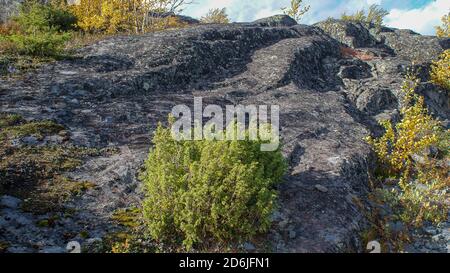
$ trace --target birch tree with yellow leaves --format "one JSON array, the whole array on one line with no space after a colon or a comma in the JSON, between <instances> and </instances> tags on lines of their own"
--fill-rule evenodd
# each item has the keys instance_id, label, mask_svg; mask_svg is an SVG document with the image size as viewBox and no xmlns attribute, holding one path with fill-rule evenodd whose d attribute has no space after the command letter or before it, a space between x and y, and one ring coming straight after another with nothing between
<instances>
[{"instance_id":1,"label":"birch tree with yellow leaves","mask_svg":"<svg viewBox=\"0 0 450 273\"><path fill-rule=\"evenodd\" d=\"M78 26L85 31L90 32L102 32L113 33L120 32L143 33L158 28L170 25L170 20L173 20L170 15L181 11L184 6L193 2L186 0L80 0L78 4L72 6L72 10L78 18Z\"/></svg>"}]
</instances>

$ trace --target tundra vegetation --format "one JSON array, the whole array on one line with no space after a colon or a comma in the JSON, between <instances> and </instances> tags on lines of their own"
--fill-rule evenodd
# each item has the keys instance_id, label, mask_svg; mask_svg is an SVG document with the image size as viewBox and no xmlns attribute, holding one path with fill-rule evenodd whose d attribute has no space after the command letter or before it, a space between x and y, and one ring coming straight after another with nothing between
<instances>
[{"instance_id":1,"label":"tundra vegetation","mask_svg":"<svg viewBox=\"0 0 450 273\"><path fill-rule=\"evenodd\" d=\"M432 65L431 76L433 82L438 85L444 88L448 91L450 90L450 49L448 49L443 52L438 60L433 61ZM437 36L443 38L450 38L450 13L442 17L442 26L438 26L436 29Z\"/></svg>"},{"instance_id":2,"label":"tundra vegetation","mask_svg":"<svg viewBox=\"0 0 450 273\"><path fill-rule=\"evenodd\" d=\"M171 244L182 245L185 250L198 249L211 249L218 246L224 247L234 243L250 240L256 235L268 230L271 224L270 217L276 204L277 192L275 187L284 175L287 165L279 149L273 152L261 152L262 140L253 141L249 140L240 141L212 140L190 141L177 141L173 139L170 127L174 123L171 117L168 129L159 124L153 139L153 147L145 164L145 170L141 176L145 189L146 197L143 203L143 215L150 234L153 239ZM231 130L236 134L237 126L229 126L224 132Z\"/></svg>"},{"instance_id":3,"label":"tundra vegetation","mask_svg":"<svg viewBox=\"0 0 450 273\"><path fill-rule=\"evenodd\" d=\"M29 121L18 115L12 114L0 113L0 159L0 195L6 194L20 197L25 200L22 205L23 210L38 214L42 214L59 211L62 207L61 205L70 198L94 187L94 184L87 181L74 181L63 175L65 172L73 170L82 164L83 158L100 155L101 150L70 145L64 142L68 137L68 133L63 126L49 120ZM46 144L50 137L62 139L63 143L57 144Z\"/></svg>"},{"instance_id":4,"label":"tundra vegetation","mask_svg":"<svg viewBox=\"0 0 450 273\"><path fill-rule=\"evenodd\" d=\"M78 19L78 26L85 31L92 32L103 32L112 33L123 32L135 34L176 27L180 26L181 23L174 17L175 13L181 12L183 7L188 4L192 3L191 1L181 0L152 0L150 1L144 0L80 0L80 4L69 7Z\"/></svg>"},{"instance_id":5,"label":"tundra vegetation","mask_svg":"<svg viewBox=\"0 0 450 273\"><path fill-rule=\"evenodd\" d=\"M370 198L379 206L375 213L381 213L375 217L376 221L374 225L375 229L368 240L381 237L388 245L396 250L401 250L403 243L409 239L407 235L409 229L421 227L425 221L437 224L447 220L448 206L445 201L449 197L447 192L450 181L448 175L449 170L448 163L450 159L448 152L450 135L450 131L443 128L439 122L429 114L423 98L415 92L421 81L410 71L407 76L402 87L403 99L402 106L400 110L401 119L396 125L387 120L379 123L385 130L385 134L378 138L367 137L367 141L372 147L378 157L378 166L373 178L374 193ZM403 231L392 232L393 223L402 223Z\"/></svg>"},{"instance_id":6,"label":"tundra vegetation","mask_svg":"<svg viewBox=\"0 0 450 273\"><path fill-rule=\"evenodd\" d=\"M215 249L250 240L269 229L271 215L276 205L277 194L276 187L286 170L286 163L280 151L260 152L261 141L175 141L171 135L170 127L158 126L153 139L153 144L140 177L146 194L142 207L116 211L111 219L130 229L144 229L154 241L173 246L175 250L204 250ZM447 220L448 206L445 202L449 183L448 170L450 133L428 112L423 97L416 93L420 82L412 72L407 75L402 88L403 98L399 122L383 121L384 134L377 138L368 136L367 140L377 157L377 168L372 177L373 192L370 197L375 205L374 215L379 213L366 239L383 238L398 250L407 238L407 230L419 227L425 222L437 223ZM70 6L64 1L52 0L46 4L28 0L22 4L19 14L0 26L0 73L4 74L36 66L40 63L65 57L69 53L68 40L81 44L115 34L136 34L185 26L173 15L192 2L180 0L89 0L81 0L78 6ZM48 120L29 121L18 115L0 113L0 156L2 160L0 164L0 194L9 194L24 198L23 209L35 213L47 213L60 209L62 203L71 197L92 189L95 185L86 181L73 181L63 175L83 164L83 159L101 154L99 150L73 146L67 143L68 133L63 126ZM352 15L343 15L342 20L359 22L367 26L381 28L384 17L389 13L377 6L371 6L368 12L362 10ZM449 73L450 51L446 50L431 66L431 82L450 90ZM132 234L115 234L124 240L120 243L112 242L111 252L130 252L143 250ZM299 21L309 9L301 0L292 0L290 7L283 9L286 14ZM225 9L211 10L201 21L205 23L229 23ZM449 37L449 14L443 18L443 26L436 29L439 37ZM398 222L404 223L404 232L393 234L389 225ZM50 145L45 142L56 135L62 138L62 145ZM41 226L53 225L54 218L37 223ZM7 246L0 241L0 252ZM34 141L43 145L26 145Z\"/></svg>"},{"instance_id":7,"label":"tundra vegetation","mask_svg":"<svg viewBox=\"0 0 450 273\"><path fill-rule=\"evenodd\" d=\"M444 128L439 121L430 114L425 104L424 97L415 92L421 83L417 76L415 71L409 70L401 90L402 98L400 112L400 121L395 124L388 120L380 122L385 131L383 135L377 138L368 137L367 140L377 156L377 170L373 173L372 182L373 190L369 198L375 205L374 209L368 214L373 226L362 235L366 241L383 239L384 251L402 251L404 244L410 241L410 231L421 227L426 223L438 224L447 220L448 214L448 187L450 183L449 174L449 164L450 130ZM438 59L432 62L430 76L431 82L445 89L450 90L450 50L445 50ZM367 25L372 24L379 28L387 13L373 5L366 16L364 10L350 16L344 15L341 19L360 22ZM449 27L449 15L442 17L442 26L436 27L437 37L450 38Z\"/></svg>"},{"instance_id":8,"label":"tundra vegetation","mask_svg":"<svg viewBox=\"0 0 450 273\"><path fill-rule=\"evenodd\" d=\"M284 14L289 16L296 20L298 22L301 20L305 13L306 14L310 9L310 5L304 5L303 0L291 0L290 5L289 7L281 8L284 13Z\"/></svg>"},{"instance_id":9,"label":"tundra vegetation","mask_svg":"<svg viewBox=\"0 0 450 273\"><path fill-rule=\"evenodd\" d=\"M437 26L436 28L436 32L438 37L450 37L450 13L442 17L442 26Z\"/></svg>"},{"instance_id":10,"label":"tundra vegetation","mask_svg":"<svg viewBox=\"0 0 450 273\"><path fill-rule=\"evenodd\" d=\"M379 6L374 4L369 7L368 11L362 10L360 10L353 14L348 15L347 13L342 14L341 19L345 21L357 22L362 24L370 28L371 27L376 27L374 28L379 29L382 27L384 18L385 17L389 14L389 12Z\"/></svg>"},{"instance_id":11,"label":"tundra vegetation","mask_svg":"<svg viewBox=\"0 0 450 273\"><path fill-rule=\"evenodd\" d=\"M222 9L217 8L215 9L210 9L207 14L200 19L201 22L207 24L225 24L230 23L230 20L226 12L226 8L222 8Z\"/></svg>"},{"instance_id":12,"label":"tundra vegetation","mask_svg":"<svg viewBox=\"0 0 450 273\"><path fill-rule=\"evenodd\" d=\"M52 0L44 3L36 0L26 0L21 4L19 13L0 26L0 75L12 74L36 67L43 63L71 56L73 49L94 42L107 36L118 34L138 34L172 28L185 27L185 23L179 21L175 15L192 1L180 0L154 0L150 1L138 0L80 0L77 5L69 5L66 0Z\"/></svg>"}]
</instances>

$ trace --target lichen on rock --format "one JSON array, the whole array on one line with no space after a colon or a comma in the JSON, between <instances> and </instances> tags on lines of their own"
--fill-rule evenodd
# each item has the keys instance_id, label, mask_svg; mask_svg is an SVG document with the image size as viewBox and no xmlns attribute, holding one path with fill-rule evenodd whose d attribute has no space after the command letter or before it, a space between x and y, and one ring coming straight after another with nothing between
<instances>
[{"instance_id":1,"label":"lichen on rock","mask_svg":"<svg viewBox=\"0 0 450 273\"><path fill-rule=\"evenodd\" d=\"M363 138L369 134L379 132L377 121L380 117L394 119L398 116L399 89L406 71L414 59L419 67L428 68L427 60L449 48L448 40L418 35L411 32L385 28L376 33L360 24L336 21L328 25L321 23L314 26L298 25L282 16L254 22L223 25L199 25L188 28L135 36L112 37L81 49L77 52L81 58L49 63L17 80L0 80L0 105L3 112L20 114L26 120L51 120L65 129L31 121L45 127L1 130L0 135L22 138L17 147L10 148L1 157L26 152L38 163L23 169L22 177L46 168L38 162L50 156L58 162L58 173L72 181L89 181L92 185L82 185L80 190L88 192L64 204L73 210L69 217L55 220L65 226L44 229L51 232L51 239L35 225L41 218L8 210L17 223L22 222L27 228L17 229L12 237L0 232L0 241L8 241L11 251L35 251L38 243L37 249L56 246L63 247L67 240L88 241L79 233L85 229L91 238L105 238L122 230L115 218L132 225L128 216L116 213L120 209L138 206L143 197L137 176L150 146L149 132L154 131L159 121L164 121L174 105L183 104L192 106L194 97L203 97L205 104L229 105L244 104L279 105L283 153L289 163L289 171L279 189L279 209L273 219L273 229L262 239L273 252L328 252L365 251L360 233L368 226L360 206L369 191L367 171L373 167L373 156ZM449 117L449 102L438 87L426 82L422 86L433 86L422 91L432 112L445 122ZM5 167L3 173L18 173L23 160L9 161L18 163L12 169ZM50 148L47 143L66 143L58 148ZM90 152L113 147L115 152ZM23 133L36 137L23 140ZM18 122L13 118L1 124ZM0 221L0 229L7 225Z\"/></svg>"}]
</instances>

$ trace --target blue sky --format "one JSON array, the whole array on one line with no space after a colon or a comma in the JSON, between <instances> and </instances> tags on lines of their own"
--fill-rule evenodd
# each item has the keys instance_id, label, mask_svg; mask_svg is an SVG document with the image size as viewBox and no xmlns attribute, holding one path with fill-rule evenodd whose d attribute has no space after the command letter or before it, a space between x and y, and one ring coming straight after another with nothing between
<instances>
[{"instance_id":1,"label":"blue sky","mask_svg":"<svg viewBox=\"0 0 450 273\"><path fill-rule=\"evenodd\" d=\"M329 17L338 17L344 12L351 13L357 10L368 7L372 4L378 4L390 11L390 15L385 19L385 24L392 27L412 29L420 33L433 35L435 33L434 26L439 25L441 17L450 11L450 0L305 0L303 1L311 6L311 10L306 14L301 23L310 24L323 20ZM289 5L290 0L194 0L196 3L188 7L183 11L183 14L198 18L205 14L210 8L227 8L227 12L233 21L240 22L248 22L257 19L280 13L281 8Z\"/></svg>"}]
</instances>

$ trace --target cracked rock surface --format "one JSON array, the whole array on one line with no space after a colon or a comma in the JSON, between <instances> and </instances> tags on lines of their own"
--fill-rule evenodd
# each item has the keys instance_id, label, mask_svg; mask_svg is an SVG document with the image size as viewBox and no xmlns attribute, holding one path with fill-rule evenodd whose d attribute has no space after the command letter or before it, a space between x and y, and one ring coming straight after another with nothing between
<instances>
[{"instance_id":1,"label":"cracked rock surface","mask_svg":"<svg viewBox=\"0 0 450 273\"><path fill-rule=\"evenodd\" d=\"M71 143L91 147L117 147L117 154L88 159L84 165L68 175L72 178L91 181L98 187L66 204L77 209L73 217L55 228L36 228L36 216L21 213L16 205L19 201L4 196L1 203L0 241L9 241L11 252L64 251L66 243L74 238L66 238L65 232L87 230L92 237L101 237L115 228L109 219L114 211L138 203L142 196L136 175L149 151L151 134L159 121L165 122L173 106L183 104L193 107L193 97L203 97L203 104L232 105L238 104L279 105L283 151L289 163L289 171L279 189L279 210L273 215L274 225L265 239L275 252L331 252L364 251L359 233L366 227L364 214L358 205L368 192L367 170L373 165L372 155L363 138L371 132L377 132L376 120L383 118L395 119L398 114L399 89L405 72L414 57L409 55L412 47L415 54L435 56L449 46L448 40L422 36L410 32L387 29L376 35L361 25L338 22L341 30L334 32L320 26L294 25L282 18L276 24L271 20L243 24L205 25L132 37L113 37L82 49L78 52L79 58L49 64L16 80L0 80L0 111L20 114L29 119L51 119L69 129ZM444 121L449 119L449 102L446 92L425 81L424 94L433 113ZM17 227L12 228L4 215L10 215ZM418 66L427 68L429 63L419 61ZM422 45L410 44L409 40L419 41Z\"/></svg>"}]
</instances>

